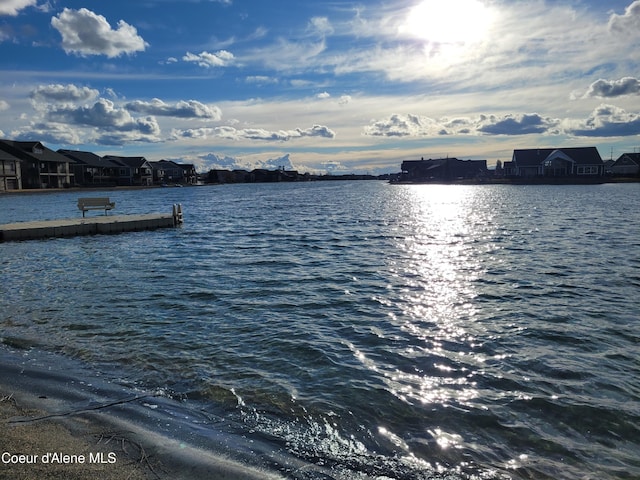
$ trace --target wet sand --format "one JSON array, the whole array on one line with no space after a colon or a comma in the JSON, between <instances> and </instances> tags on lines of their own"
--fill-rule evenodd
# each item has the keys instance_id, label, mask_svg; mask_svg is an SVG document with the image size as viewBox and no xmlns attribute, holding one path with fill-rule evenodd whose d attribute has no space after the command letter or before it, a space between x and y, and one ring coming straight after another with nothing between
<instances>
[{"instance_id":1,"label":"wet sand","mask_svg":"<svg viewBox=\"0 0 640 480\"><path fill-rule=\"evenodd\" d=\"M78 362L46 352L26 351L10 351L0 347L0 479L71 479L133 479L190 480L195 479L272 480L284 478L281 472L294 472L292 478L313 478L313 467L292 457L273 452L256 440L232 436L217 430L216 424L222 421L200 412L184 409L181 403L159 395L127 388L98 378L78 369ZM262 460L256 458L258 450L268 457Z\"/></svg>"},{"instance_id":2,"label":"wet sand","mask_svg":"<svg viewBox=\"0 0 640 480\"><path fill-rule=\"evenodd\" d=\"M110 480L129 479L133 480L159 478L160 472L155 472L151 460L146 457L144 450L116 432L100 431L90 426L72 425L52 418L37 420L47 416L46 412L27 407L24 399L3 390L0 395L0 478L23 479L57 479L82 480L90 478Z\"/></svg>"},{"instance_id":3,"label":"wet sand","mask_svg":"<svg viewBox=\"0 0 640 480\"><path fill-rule=\"evenodd\" d=\"M256 480L283 479L280 475L243 465L233 460L206 450L186 445L177 439L161 435L109 414L100 419L89 410L72 411L68 414L53 413L32 406L50 402L54 405L59 405L59 399L33 395L29 393L7 394L7 385L0 385L0 479L24 480L43 479L85 480L90 479L101 480L142 479L173 480L179 479ZM53 411L57 411L60 407L54 406Z\"/></svg>"}]
</instances>

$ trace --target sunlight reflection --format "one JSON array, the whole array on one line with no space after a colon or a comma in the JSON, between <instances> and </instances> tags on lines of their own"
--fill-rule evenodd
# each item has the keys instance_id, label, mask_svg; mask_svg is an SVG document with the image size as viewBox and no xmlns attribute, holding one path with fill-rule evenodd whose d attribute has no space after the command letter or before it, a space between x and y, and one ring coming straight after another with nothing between
<instances>
[{"instance_id":1,"label":"sunlight reflection","mask_svg":"<svg viewBox=\"0 0 640 480\"><path fill-rule=\"evenodd\" d=\"M444 431L438 428L432 430L428 430L428 433L433 436L437 443L442 449L453 448L462 448L462 438L460 435L449 433Z\"/></svg>"},{"instance_id":2,"label":"sunlight reflection","mask_svg":"<svg viewBox=\"0 0 640 480\"><path fill-rule=\"evenodd\" d=\"M381 435L386 438L397 447L407 451L409 450L409 445L397 435L390 431L384 427L379 427L378 430Z\"/></svg>"},{"instance_id":3,"label":"sunlight reflection","mask_svg":"<svg viewBox=\"0 0 640 480\"><path fill-rule=\"evenodd\" d=\"M403 330L415 338L416 344L405 350L404 355L416 359L416 372L390 372L386 377L390 388L398 397L410 402L468 405L480 395L473 378L482 367L486 358L474 351L481 343L474 335L474 324L478 313L473 301L477 294L473 281L482 274L482 260L476 246L478 234L477 225L486 223L476 217L474 206L474 190L462 186L422 185L409 187L406 199L407 215L411 220L413 228L397 247L402 253L402 259L396 263L402 296L402 317L395 319L402 324Z\"/></svg>"}]
</instances>

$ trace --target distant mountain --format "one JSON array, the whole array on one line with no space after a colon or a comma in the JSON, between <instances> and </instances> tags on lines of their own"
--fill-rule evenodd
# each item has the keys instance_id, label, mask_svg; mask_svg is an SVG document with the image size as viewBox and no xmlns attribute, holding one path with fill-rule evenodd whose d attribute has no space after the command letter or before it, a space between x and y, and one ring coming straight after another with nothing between
<instances>
[{"instance_id":1,"label":"distant mountain","mask_svg":"<svg viewBox=\"0 0 640 480\"><path fill-rule=\"evenodd\" d=\"M187 163L194 164L199 172L207 172L213 169L222 170L238 170L238 169L250 171L256 169L277 170L275 169L293 170L297 169L292 162L289 154L277 158L262 160L252 161L237 157L224 156L212 153L195 157L172 158L172 160L178 163Z\"/></svg>"},{"instance_id":2,"label":"distant mountain","mask_svg":"<svg viewBox=\"0 0 640 480\"><path fill-rule=\"evenodd\" d=\"M283 156L275 159L270 159L262 162L261 161L262 165L255 168L262 168L270 170L282 169L287 170L294 170L296 169L293 165L290 159L290 155L287 154Z\"/></svg>"}]
</instances>

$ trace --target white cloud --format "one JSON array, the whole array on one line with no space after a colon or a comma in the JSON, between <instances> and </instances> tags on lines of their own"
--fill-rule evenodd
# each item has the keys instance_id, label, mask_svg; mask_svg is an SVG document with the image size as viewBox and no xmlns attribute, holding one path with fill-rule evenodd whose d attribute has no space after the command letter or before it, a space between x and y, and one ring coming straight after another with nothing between
<instances>
[{"instance_id":1,"label":"white cloud","mask_svg":"<svg viewBox=\"0 0 640 480\"><path fill-rule=\"evenodd\" d=\"M195 128L179 130L175 129L172 131L171 138L173 140L177 140L178 138L199 139L205 139L216 135L217 129L209 127L203 127L199 128Z\"/></svg>"},{"instance_id":2,"label":"white cloud","mask_svg":"<svg viewBox=\"0 0 640 480\"><path fill-rule=\"evenodd\" d=\"M36 122L29 126L18 129L11 132L11 137L16 140L23 140L27 141L35 139L47 143L67 145L76 145L82 143L81 138L77 129L70 129L68 125L54 122Z\"/></svg>"},{"instance_id":3,"label":"white cloud","mask_svg":"<svg viewBox=\"0 0 640 480\"><path fill-rule=\"evenodd\" d=\"M48 13L54 10L54 8L50 0L48 0L43 3L39 5L38 4L36 8L41 12L44 13Z\"/></svg>"},{"instance_id":4,"label":"white cloud","mask_svg":"<svg viewBox=\"0 0 640 480\"><path fill-rule=\"evenodd\" d=\"M602 98L623 96L630 95L636 95L640 94L640 80L633 77L625 77L618 80L611 80L599 79L591 84L587 92L585 93L584 98L593 97L598 97Z\"/></svg>"},{"instance_id":5,"label":"white cloud","mask_svg":"<svg viewBox=\"0 0 640 480\"><path fill-rule=\"evenodd\" d=\"M289 39L279 38L275 43L259 47L247 52L239 59L244 63L264 64L267 68L271 68L278 72L300 72L315 68L325 63L325 59L320 55L326 50L327 46L324 38L298 41Z\"/></svg>"},{"instance_id":6,"label":"white cloud","mask_svg":"<svg viewBox=\"0 0 640 480\"><path fill-rule=\"evenodd\" d=\"M628 33L637 35L640 28L640 0L635 0L625 9L625 13L621 15L613 13L610 18L608 26L610 31L615 34Z\"/></svg>"},{"instance_id":7,"label":"white cloud","mask_svg":"<svg viewBox=\"0 0 640 480\"><path fill-rule=\"evenodd\" d=\"M69 126L82 127L89 127L95 136L92 140L100 144L110 144L119 145L136 141L156 142L160 140L161 129L155 117L135 118L124 108L116 107L112 101L100 98L91 106L55 105L46 114L47 123L66 124L68 130Z\"/></svg>"},{"instance_id":8,"label":"white cloud","mask_svg":"<svg viewBox=\"0 0 640 480\"><path fill-rule=\"evenodd\" d=\"M312 34L321 36L330 35L334 32L334 29L327 17L313 17L309 22L308 29Z\"/></svg>"},{"instance_id":9,"label":"white cloud","mask_svg":"<svg viewBox=\"0 0 640 480\"><path fill-rule=\"evenodd\" d=\"M58 84L51 84L47 85L41 85L35 88L30 95L33 100L40 101L61 103L70 102L81 102L93 100L99 96L98 90L93 89L86 87L81 87L71 84L64 85Z\"/></svg>"},{"instance_id":10,"label":"white cloud","mask_svg":"<svg viewBox=\"0 0 640 480\"><path fill-rule=\"evenodd\" d=\"M200 66L205 68L216 67L224 67L230 64L234 60L234 56L232 53L225 50L219 50L219 51L212 53L204 51L199 54L195 54L188 52L182 57L182 61L195 63Z\"/></svg>"},{"instance_id":11,"label":"white cloud","mask_svg":"<svg viewBox=\"0 0 640 480\"><path fill-rule=\"evenodd\" d=\"M520 114L514 115L510 114L498 117L494 116L481 116L479 121L476 127L478 132L494 135L523 135L536 134L559 133L559 131L554 130L560 122L559 120L541 116L536 113L531 114Z\"/></svg>"},{"instance_id":12,"label":"white cloud","mask_svg":"<svg viewBox=\"0 0 640 480\"><path fill-rule=\"evenodd\" d=\"M421 115L409 114L394 114L385 119L374 121L364 129L365 135L387 137L432 137L448 135L517 135L540 134L554 134L559 133L558 127L560 120L550 118L535 113L531 114L508 114L500 116L482 114L474 118L461 117L452 119L444 118L435 119Z\"/></svg>"},{"instance_id":13,"label":"white cloud","mask_svg":"<svg viewBox=\"0 0 640 480\"><path fill-rule=\"evenodd\" d=\"M128 110L134 112L148 115L167 116L181 118L206 119L219 121L222 117L222 111L217 107L210 107L196 100L180 101L174 104L168 104L159 99L155 98L150 101L142 101L138 100L127 103L124 107Z\"/></svg>"},{"instance_id":14,"label":"white cloud","mask_svg":"<svg viewBox=\"0 0 640 480\"><path fill-rule=\"evenodd\" d=\"M95 55L105 55L111 58L126 54L130 54L140 51L144 51L148 44L137 33L136 28L121 20L118 23L117 29L112 29L104 16L98 15L84 7L79 10L65 9L57 16L52 18L51 24L62 36L62 46L66 53L72 53L80 56Z\"/></svg>"},{"instance_id":15,"label":"white cloud","mask_svg":"<svg viewBox=\"0 0 640 480\"><path fill-rule=\"evenodd\" d=\"M385 119L376 121L364 128L365 135L372 136L392 137L421 136L432 136L439 135L444 128L435 120L425 116L409 114L394 114Z\"/></svg>"},{"instance_id":16,"label":"white cloud","mask_svg":"<svg viewBox=\"0 0 640 480\"><path fill-rule=\"evenodd\" d=\"M261 75L256 75L254 76L250 76L246 77L245 82L249 84L261 85L276 84L280 82L277 78Z\"/></svg>"},{"instance_id":17,"label":"white cloud","mask_svg":"<svg viewBox=\"0 0 640 480\"><path fill-rule=\"evenodd\" d=\"M240 140L244 139L249 140L270 141L283 142L308 137L334 138L336 134L333 130L325 126L319 125L314 125L313 127L305 129L281 130L275 131L259 128L253 128L239 129L229 126L223 126L212 128L202 128L194 129L174 130L173 137L199 139L203 138L214 137L222 138L232 140Z\"/></svg>"},{"instance_id":18,"label":"white cloud","mask_svg":"<svg viewBox=\"0 0 640 480\"><path fill-rule=\"evenodd\" d=\"M300 138L308 136L321 136L331 138L336 135L327 127L315 126L313 128L304 130L299 129L291 130L270 131L263 129L246 129L238 131L239 136L245 139L267 141L288 141L294 138Z\"/></svg>"},{"instance_id":19,"label":"white cloud","mask_svg":"<svg viewBox=\"0 0 640 480\"><path fill-rule=\"evenodd\" d=\"M568 135L582 137L622 137L640 135L640 114L629 112L617 106L602 104L591 112L586 119L561 119L546 117L536 113L524 114L489 115L482 114L473 118L462 117L453 119L442 118L434 119L424 116L408 114L394 114L385 119L375 121L365 127L364 132L366 136L391 137L433 137L445 135L456 135L460 136L477 135L510 136L533 135Z\"/></svg>"},{"instance_id":20,"label":"white cloud","mask_svg":"<svg viewBox=\"0 0 640 480\"><path fill-rule=\"evenodd\" d=\"M325 171L331 174L338 174L346 172L348 168L338 161L328 161L321 164Z\"/></svg>"},{"instance_id":21,"label":"white cloud","mask_svg":"<svg viewBox=\"0 0 640 480\"><path fill-rule=\"evenodd\" d=\"M316 98L321 99L326 99L331 97L331 96L328 92L324 91L326 92L322 92L316 95Z\"/></svg>"},{"instance_id":22,"label":"white cloud","mask_svg":"<svg viewBox=\"0 0 640 480\"><path fill-rule=\"evenodd\" d=\"M576 136L593 137L618 137L635 136L640 134L640 114L628 112L622 108L612 105L602 104L593 110L593 111L586 120L577 122L572 126L567 128L568 132Z\"/></svg>"},{"instance_id":23,"label":"white cloud","mask_svg":"<svg viewBox=\"0 0 640 480\"><path fill-rule=\"evenodd\" d=\"M19 11L25 8L36 4L38 0L2 0L0 3L0 15L5 15L14 16L18 15Z\"/></svg>"},{"instance_id":24,"label":"white cloud","mask_svg":"<svg viewBox=\"0 0 640 480\"><path fill-rule=\"evenodd\" d=\"M3 100L0 100L0 111L4 111L9 110L10 106L11 105L7 102Z\"/></svg>"},{"instance_id":25,"label":"white cloud","mask_svg":"<svg viewBox=\"0 0 640 480\"><path fill-rule=\"evenodd\" d=\"M90 140L100 145L126 145L135 142L152 143L162 141L159 137L159 128L153 119L151 118L140 123L145 125L147 129L123 131L116 131L100 133L95 137Z\"/></svg>"}]
</instances>

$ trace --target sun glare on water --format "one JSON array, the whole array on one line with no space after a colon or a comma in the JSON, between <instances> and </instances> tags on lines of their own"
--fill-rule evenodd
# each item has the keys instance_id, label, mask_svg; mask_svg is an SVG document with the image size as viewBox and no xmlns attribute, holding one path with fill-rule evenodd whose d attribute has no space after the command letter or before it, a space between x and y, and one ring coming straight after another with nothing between
<instances>
[{"instance_id":1,"label":"sun glare on water","mask_svg":"<svg viewBox=\"0 0 640 480\"><path fill-rule=\"evenodd\" d=\"M424 0L410 9L405 22L400 28L400 33L427 41L437 43L444 43L467 44L480 41L485 37L492 22L492 11L479 0Z\"/></svg>"}]
</instances>

